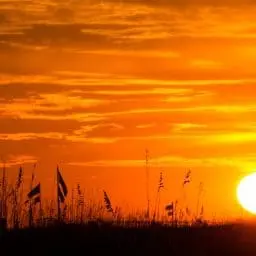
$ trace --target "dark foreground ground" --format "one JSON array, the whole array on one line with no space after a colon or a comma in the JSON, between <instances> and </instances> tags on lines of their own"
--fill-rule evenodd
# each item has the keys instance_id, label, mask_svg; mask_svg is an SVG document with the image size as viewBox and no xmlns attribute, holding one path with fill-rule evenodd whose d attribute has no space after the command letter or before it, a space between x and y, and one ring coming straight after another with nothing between
<instances>
[{"instance_id":1,"label":"dark foreground ground","mask_svg":"<svg viewBox=\"0 0 256 256\"><path fill-rule=\"evenodd\" d=\"M154 226L141 228L132 228L116 227L104 224L91 224L89 225L64 225L44 228L40 228L8 231L1 239L0 244L0 255L99 255L176 255L181 256L186 255L207 256L214 255L218 256L239 255L245 256L250 255L256 256L256 225L230 225L206 227L198 227L176 228L158 226Z\"/></svg>"}]
</instances>

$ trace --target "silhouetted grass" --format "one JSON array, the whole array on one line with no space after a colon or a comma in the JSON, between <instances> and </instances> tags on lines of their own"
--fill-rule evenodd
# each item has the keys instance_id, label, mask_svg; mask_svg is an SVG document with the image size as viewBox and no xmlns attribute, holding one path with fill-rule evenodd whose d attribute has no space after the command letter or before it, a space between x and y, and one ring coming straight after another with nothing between
<instances>
[{"instance_id":1,"label":"silhouetted grass","mask_svg":"<svg viewBox=\"0 0 256 256\"><path fill-rule=\"evenodd\" d=\"M160 219L159 212L160 191L164 186L162 172L160 175L156 198L155 209L151 215L152 209L133 215L123 215L119 207L113 207L110 196L103 189L103 204L91 201L85 202L84 193L78 184L76 190L72 189L71 201L63 201L60 210L61 215L56 214L56 202L51 201L42 205L41 196L39 201L26 200L24 204L23 189L23 171L20 167L16 184L9 184L3 171L0 195L1 210L0 219L0 255L100 255L155 255L168 255L189 256L194 255L198 256L225 255L256 255L256 225L211 225L203 220L203 211L198 215L198 209L194 218L189 222L178 214L185 210L177 207L178 201L172 202L166 206L166 216ZM190 182L190 169L183 180L183 187ZM31 188L33 184L34 175L32 175Z\"/></svg>"}]
</instances>

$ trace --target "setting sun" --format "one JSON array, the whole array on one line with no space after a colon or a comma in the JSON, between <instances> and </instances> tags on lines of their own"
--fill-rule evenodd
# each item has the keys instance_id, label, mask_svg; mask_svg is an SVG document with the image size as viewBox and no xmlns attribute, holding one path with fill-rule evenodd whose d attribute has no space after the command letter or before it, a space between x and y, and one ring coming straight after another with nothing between
<instances>
[{"instance_id":1,"label":"setting sun","mask_svg":"<svg viewBox=\"0 0 256 256\"><path fill-rule=\"evenodd\" d=\"M237 188L237 197L242 207L246 210L253 214L256 214L256 196L255 198L256 192L256 173L253 173L243 178L240 182Z\"/></svg>"}]
</instances>

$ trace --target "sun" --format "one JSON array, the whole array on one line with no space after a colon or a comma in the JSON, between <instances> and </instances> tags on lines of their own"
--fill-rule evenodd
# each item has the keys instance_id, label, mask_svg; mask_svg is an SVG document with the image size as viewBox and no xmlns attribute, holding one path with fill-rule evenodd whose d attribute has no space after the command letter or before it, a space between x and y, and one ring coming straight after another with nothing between
<instances>
[{"instance_id":1,"label":"sun","mask_svg":"<svg viewBox=\"0 0 256 256\"><path fill-rule=\"evenodd\" d=\"M237 197L239 202L244 209L251 213L256 215L256 172L247 176L242 179L237 187Z\"/></svg>"}]
</instances>

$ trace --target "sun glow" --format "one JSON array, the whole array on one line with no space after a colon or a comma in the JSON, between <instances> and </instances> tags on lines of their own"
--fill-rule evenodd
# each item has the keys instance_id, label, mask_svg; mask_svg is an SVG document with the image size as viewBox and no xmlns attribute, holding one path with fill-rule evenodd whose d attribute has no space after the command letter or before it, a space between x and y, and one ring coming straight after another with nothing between
<instances>
[{"instance_id":1,"label":"sun glow","mask_svg":"<svg viewBox=\"0 0 256 256\"><path fill-rule=\"evenodd\" d=\"M237 197L239 202L244 209L251 213L256 215L256 173L253 173L243 178L240 182L237 188Z\"/></svg>"}]
</instances>

